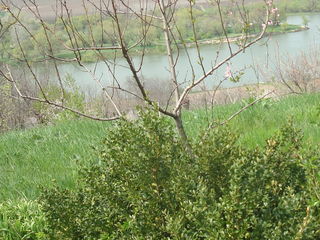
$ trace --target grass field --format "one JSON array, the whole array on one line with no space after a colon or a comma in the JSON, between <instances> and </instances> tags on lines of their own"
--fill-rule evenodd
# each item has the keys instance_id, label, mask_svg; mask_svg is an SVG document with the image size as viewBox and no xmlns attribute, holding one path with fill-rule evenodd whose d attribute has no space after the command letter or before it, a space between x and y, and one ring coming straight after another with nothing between
<instances>
[{"instance_id":1,"label":"grass field","mask_svg":"<svg viewBox=\"0 0 320 240\"><path fill-rule=\"evenodd\" d=\"M39 193L39 187L51 185L53 180L62 186L70 187L74 186L74 180L77 174L77 169L80 162L85 163L94 157L94 152L92 148L97 145L106 133L106 128L109 123L82 120L76 122L72 121L63 123L53 126L40 127L28 130L11 132L0 137L0 200L24 197L34 199Z\"/></svg>"},{"instance_id":2,"label":"grass field","mask_svg":"<svg viewBox=\"0 0 320 240\"><path fill-rule=\"evenodd\" d=\"M282 126L291 120L295 123L298 128L302 129L306 142L310 142L315 144L320 143L320 94L298 95L294 95L283 98L279 100L273 99L267 99L263 100L257 104L243 112L228 123L231 128L236 130L240 136L240 143L250 147L255 147L264 144L265 140L278 130ZM198 130L203 129L203 126L207 126L210 121L220 119L221 122L237 111L249 101L239 102L239 103L216 107L211 111L207 112L203 110L192 111L185 115L185 120L190 136L195 135Z\"/></svg>"},{"instance_id":3,"label":"grass field","mask_svg":"<svg viewBox=\"0 0 320 240\"><path fill-rule=\"evenodd\" d=\"M86 120L61 122L54 126L43 126L28 130L10 132L0 136L0 201L7 200L15 200L20 198L35 199L40 194L40 187L48 187L55 181L61 186L74 188L78 169L81 164L85 164L91 160L97 158L94 148L99 146L103 138L107 136L108 128L113 124ZM315 144L320 143L320 94L311 94L309 95L291 96L278 100L269 99L261 102L242 113L229 123L230 127L236 130L240 136L239 143L250 147L254 147L264 144L265 140L291 119L305 133L305 141ZM204 131L205 127L213 121L222 121L242 107L245 102L223 106L217 106L213 109L189 111L183 115L190 138L195 139L199 132Z\"/></svg>"}]
</instances>

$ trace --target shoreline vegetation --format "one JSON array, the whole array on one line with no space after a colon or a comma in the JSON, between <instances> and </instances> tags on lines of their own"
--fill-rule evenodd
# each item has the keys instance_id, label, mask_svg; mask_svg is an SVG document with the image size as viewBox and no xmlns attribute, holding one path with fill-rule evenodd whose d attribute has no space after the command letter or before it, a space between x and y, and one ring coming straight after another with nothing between
<instances>
[{"instance_id":1,"label":"shoreline vegetation","mask_svg":"<svg viewBox=\"0 0 320 240\"><path fill-rule=\"evenodd\" d=\"M209 39L200 39L196 42L201 45L217 45L223 43L227 43L229 41L229 43L236 43L244 40L243 34L240 33L236 34L230 34L228 37L228 41L226 39L223 35ZM309 30L307 26L296 25L292 24L286 24L285 23L286 27L282 27L282 25L270 27L267 30L264 36L265 37L272 35L291 33ZM159 43L158 44L152 45L147 47L137 47L132 50L132 56L137 56L141 53L141 49L144 48L145 54L155 55L163 53L165 50L165 44ZM92 63L96 62L99 57L91 52L89 51L87 52L82 52L83 56L84 62L88 63ZM191 48L195 46L194 41L190 41L186 40L186 41L177 43L180 48L184 45L188 48ZM65 52L63 53L57 54L57 57L62 58L71 58L74 54L70 52ZM257 36L257 34L250 34L245 37L248 39L253 38ZM103 53L104 57L114 56L114 52L112 53Z\"/></svg>"},{"instance_id":2,"label":"shoreline vegetation","mask_svg":"<svg viewBox=\"0 0 320 240\"><path fill-rule=\"evenodd\" d=\"M236 33L228 35L228 40L226 40L225 36L221 36L208 39L200 39L196 42L201 45L217 45L223 43L235 43L243 41L245 38L248 39L253 38L257 36L257 34L249 34L246 36L240 33ZM297 25L284 23L278 26L272 26L268 28L264 36L267 37L273 35L292 33L297 32L309 30L308 26ZM141 49L144 48L145 53L150 54L161 54L164 50L165 44L157 43L158 44L151 45L147 47L139 47L134 48L132 52L132 56L136 56L141 54ZM100 57L101 61L104 57L114 56L115 52L109 53L111 52L102 53L102 57L91 51L86 51L82 53L83 59L82 61L86 63L95 63ZM73 52L62 50L61 52L57 53L55 57L63 59L64 58L70 62L70 59L74 56ZM186 40L186 41L178 43L179 47L183 47L184 44L186 48L191 48L195 46L195 42ZM9 59L1 59L0 57L0 62L12 64L16 64L20 61L12 61ZM33 57L33 62L42 62L45 60L42 58L35 59L35 61ZM109 46L102 46L105 47L111 47Z\"/></svg>"},{"instance_id":3,"label":"shoreline vegetation","mask_svg":"<svg viewBox=\"0 0 320 240\"><path fill-rule=\"evenodd\" d=\"M295 25L292 24L288 25L288 29L283 30L279 29L281 26L271 29L267 29L267 31L264 36L265 37L272 35L279 34L283 34L297 32L308 30L309 30L309 27L305 26ZM221 39L221 37L219 38L207 39L203 40L199 40L198 43L204 45L214 44L227 43L232 43L240 41L244 39L243 35L241 34L234 34L236 35L229 37L228 35L228 40L224 39L226 38ZM253 38L256 37L256 34L251 34L245 37L249 38ZM194 44L188 43L186 43L187 47L191 47L195 45Z\"/></svg>"}]
</instances>

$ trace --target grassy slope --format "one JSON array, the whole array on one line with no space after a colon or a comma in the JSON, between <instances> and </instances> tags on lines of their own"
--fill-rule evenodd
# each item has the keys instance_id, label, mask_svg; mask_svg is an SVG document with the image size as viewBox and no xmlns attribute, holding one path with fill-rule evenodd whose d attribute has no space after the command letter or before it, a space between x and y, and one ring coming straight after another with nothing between
<instances>
[{"instance_id":1,"label":"grassy slope","mask_svg":"<svg viewBox=\"0 0 320 240\"><path fill-rule=\"evenodd\" d=\"M85 120L60 123L55 126L41 127L25 131L11 132L0 137L0 200L21 198L24 194L28 198L32 199L39 195L38 186L49 186L54 178L60 186L73 187L77 172L77 168L80 162L84 163L95 157L92 147L100 143L102 138L107 135L107 127L111 124ZM249 109L230 122L230 126L238 131L241 137L240 143L252 147L263 144L266 138L270 136L291 117L304 132L306 140L316 143L320 143L320 121L319 110L320 94L292 96L278 101L271 100L262 102ZM215 107L212 113L208 114L204 110L190 111L185 113L184 117L189 135L195 137L199 131L205 127L211 119L224 119L239 109L243 103Z\"/></svg>"},{"instance_id":2,"label":"grassy slope","mask_svg":"<svg viewBox=\"0 0 320 240\"><path fill-rule=\"evenodd\" d=\"M74 179L77 174L77 167L80 161L84 163L94 156L92 146L100 143L100 141L105 134L108 123L94 122L96 121L72 121L59 124L55 126L40 127L24 131L17 131L11 132L0 137L0 200L26 196L28 198L33 198L39 195L39 186L49 186L54 178L59 185L70 187L74 185Z\"/></svg>"},{"instance_id":3,"label":"grassy slope","mask_svg":"<svg viewBox=\"0 0 320 240\"><path fill-rule=\"evenodd\" d=\"M306 142L310 142L315 144L320 143L320 94L309 94L311 95L290 96L277 100L270 99L264 100L245 111L232 120L229 124L231 128L236 129L240 136L240 143L250 147L255 147L264 144L265 140L287 122L292 119L293 121L304 133ZM205 111L201 110L195 111L184 115L188 126L193 126L188 128L189 134L193 135L209 123L210 119L217 119L224 120L246 104L242 102L225 106L217 106L210 114L209 120Z\"/></svg>"}]
</instances>

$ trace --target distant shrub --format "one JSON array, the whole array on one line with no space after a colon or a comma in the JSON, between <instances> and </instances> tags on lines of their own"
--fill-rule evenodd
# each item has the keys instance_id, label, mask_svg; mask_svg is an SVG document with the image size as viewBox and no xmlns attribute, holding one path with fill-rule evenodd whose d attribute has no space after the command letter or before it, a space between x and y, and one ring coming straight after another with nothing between
<instances>
[{"instance_id":1,"label":"distant shrub","mask_svg":"<svg viewBox=\"0 0 320 240\"><path fill-rule=\"evenodd\" d=\"M62 104L62 99L64 105L72 109L76 109L80 111L84 111L85 107L85 96L76 85L74 80L71 75L67 75L64 81L69 88L63 89L56 85L50 85L43 89L47 98L52 102ZM63 120L72 119L76 119L80 116L70 111L65 110L46 103L39 102L35 102L33 105L34 110L39 119L41 123L45 123L45 124ZM40 98L44 98L43 93L39 92Z\"/></svg>"},{"instance_id":2,"label":"distant shrub","mask_svg":"<svg viewBox=\"0 0 320 240\"><path fill-rule=\"evenodd\" d=\"M7 240L43 240L48 239L48 235L44 232L48 231L48 225L47 225L44 213L41 210L39 204L34 201L21 200L12 202L10 201L0 203L0 239Z\"/></svg>"},{"instance_id":3,"label":"distant shrub","mask_svg":"<svg viewBox=\"0 0 320 240\"><path fill-rule=\"evenodd\" d=\"M300 163L304 156L301 152L301 134L291 126L285 127L274 137L268 140L264 149L248 150L237 146L237 137L226 128L211 131L200 141L193 143L194 155L189 157L169 121L151 112L145 113L137 122L119 121L106 138L100 153L100 160L89 168L83 169L78 190L66 190L58 188L45 191L41 199L41 203L47 218L53 239L296 239L316 239L320 237L317 211L317 207L310 208L307 172Z\"/></svg>"}]
</instances>

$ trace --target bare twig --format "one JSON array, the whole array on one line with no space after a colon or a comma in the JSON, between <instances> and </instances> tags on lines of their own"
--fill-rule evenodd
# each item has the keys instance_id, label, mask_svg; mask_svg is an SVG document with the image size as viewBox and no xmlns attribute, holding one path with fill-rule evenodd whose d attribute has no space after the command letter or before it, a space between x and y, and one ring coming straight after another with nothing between
<instances>
[{"instance_id":1,"label":"bare twig","mask_svg":"<svg viewBox=\"0 0 320 240\"><path fill-rule=\"evenodd\" d=\"M232 114L232 115L222 122L215 126L221 125L219 126L224 125L226 124L226 123L230 121L238 115L250 107L254 105L261 100L265 98L269 95L275 92L275 90L268 92L265 94L256 99L252 102L248 104L236 112ZM214 126L209 126L209 128L211 128Z\"/></svg>"}]
</instances>

